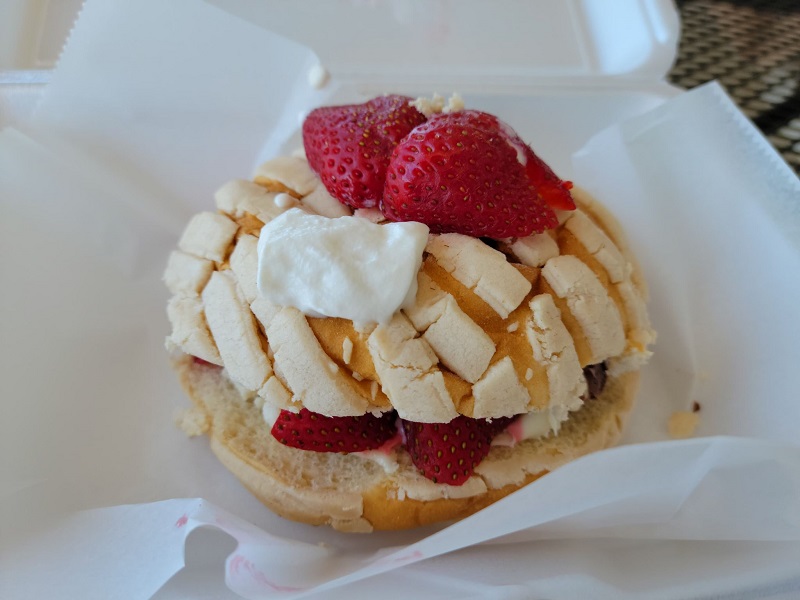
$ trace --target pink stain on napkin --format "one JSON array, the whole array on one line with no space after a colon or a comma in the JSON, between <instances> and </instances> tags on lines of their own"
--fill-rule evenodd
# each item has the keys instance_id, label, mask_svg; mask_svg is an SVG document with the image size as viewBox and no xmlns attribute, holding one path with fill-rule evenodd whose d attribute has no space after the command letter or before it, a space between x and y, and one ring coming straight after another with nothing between
<instances>
[{"instance_id":1,"label":"pink stain on napkin","mask_svg":"<svg viewBox=\"0 0 800 600\"><path fill-rule=\"evenodd\" d=\"M392 555L376 560L374 564L378 565L385 564L390 564L398 566L418 561L424 558L425 556L421 550L414 550L411 552L407 552L398 556L394 556Z\"/></svg>"},{"instance_id":2,"label":"pink stain on napkin","mask_svg":"<svg viewBox=\"0 0 800 600\"><path fill-rule=\"evenodd\" d=\"M306 587L299 587L282 585L274 582L269 579L250 561L241 555L237 554L230 558L228 565L228 572L230 576L239 576L242 571L248 575L261 586L277 591L284 592L298 592L307 589Z\"/></svg>"}]
</instances>

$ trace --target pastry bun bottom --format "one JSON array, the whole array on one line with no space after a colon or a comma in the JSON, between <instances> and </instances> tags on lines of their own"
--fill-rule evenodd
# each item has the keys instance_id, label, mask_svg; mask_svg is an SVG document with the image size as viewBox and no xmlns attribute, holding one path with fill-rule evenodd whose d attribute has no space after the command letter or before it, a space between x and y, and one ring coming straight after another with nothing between
<instances>
[{"instance_id":1,"label":"pastry bun bottom","mask_svg":"<svg viewBox=\"0 0 800 600\"><path fill-rule=\"evenodd\" d=\"M612 446L617 443L633 406L639 380L638 370L609 378L600 396L587 402L564 422L557 436L524 441L513 447L495 446L478 468L474 477L463 486L455 487L431 482L419 474L404 449L397 450L397 468L391 473L378 462L355 454L318 453L286 447L273 438L258 406L243 398L221 369L196 363L190 356L180 355L172 361L183 387L195 405L195 417L199 417L215 455L260 501L282 517L314 525L330 525L338 530L356 532L405 529L466 517L519 489L559 466L586 454Z\"/></svg>"}]
</instances>

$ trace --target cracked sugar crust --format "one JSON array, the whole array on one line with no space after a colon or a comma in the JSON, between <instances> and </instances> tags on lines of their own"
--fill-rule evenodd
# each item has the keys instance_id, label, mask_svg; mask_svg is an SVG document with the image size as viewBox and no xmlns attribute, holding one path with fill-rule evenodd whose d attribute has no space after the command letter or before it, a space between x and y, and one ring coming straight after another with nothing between
<instances>
[{"instance_id":1,"label":"cracked sugar crust","mask_svg":"<svg viewBox=\"0 0 800 600\"><path fill-rule=\"evenodd\" d=\"M648 347L655 339L646 310L647 291L640 271L612 217L580 189L575 193L580 210L562 215L559 229L526 238L503 240L496 250L478 239L456 234L431 235L419 275L416 301L383 325L358 324L339 318L312 318L271 304L258 296L256 284L258 234L262 226L292 206L334 217L352 214L347 207L338 208L320 190L320 183L301 156L270 161L261 167L255 181L234 180L220 187L215 196L218 213L200 213L191 220L163 275L173 296L167 310L173 329L166 345L224 367L232 380L272 406L294 410L304 407L329 415L347 415L395 409L407 419L425 422L445 422L460 414L475 417L496 417L555 408L564 413L579 408L585 383L581 368L605 360L613 376L639 369L651 355Z\"/></svg>"},{"instance_id":2,"label":"cracked sugar crust","mask_svg":"<svg viewBox=\"0 0 800 600\"><path fill-rule=\"evenodd\" d=\"M430 345L443 364L462 379L470 383L476 383L486 370L496 350L495 344L485 331L462 310L453 296L443 291L423 270L418 277L418 290L415 303L404 310L416 329Z\"/></svg>"},{"instance_id":3,"label":"cracked sugar crust","mask_svg":"<svg viewBox=\"0 0 800 600\"><path fill-rule=\"evenodd\" d=\"M438 359L432 348L425 339L417 336L417 332L405 316L398 312L387 325L380 324L368 337L368 346L382 387L400 417L414 422L448 422L458 415L444 381L444 377L438 367Z\"/></svg>"},{"instance_id":4,"label":"cracked sugar crust","mask_svg":"<svg viewBox=\"0 0 800 600\"><path fill-rule=\"evenodd\" d=\"M588 343L590 354L586 359L588 364L595 364L624 352L626 342L622 319L618 309L607 290L595 273L580 259L571 255L562 255L548 260L542 270L542 274L556 296L565 302L568 309L579 326Z\"/></svg>"},{"instance_id":5,"label":"cracked sugar crust","mask_svg":"<svg viewBox=\"0 0 800 600\"><path fill-rule=\"evenodd\" d=\"M432 236L425 250L435 257L441 266L494 309L502 318L506 318L514 309L518 307L531 289L531 285L507 260L505 256L487 245L479 239L459 234L451 233Z\"/></svg>"},{"instance_id":6,"label":"cracked sugar crust","mask_svg":"<svg viewBox=\"0 0 800 600\"><path fill-rule=\"evenodd\" d=\"M205 286L214 270L214 266L212 261L185 253L179 250L171 252L163 279L169 291L176 295L192 295L199 294Z\"/></svg>"},{"instance_id":7,"label":"cracked sugar crust","mask_svg":"<svg viewBox=\"0 0 800 600\"><path fill-rule=\"evenodd\" d=\"M221 358L231 378L248 390L254 391L260 389L272 372L271 364L261 344L254 316L237 291L234 279L221 272L215 272L203 292L202 297L209 328L219 349Z\"/></svg>"},{"instance_id":8,"label":"cracked sugar crust","mask_svg":"<svg viewBox=\"0 0 800 600\"><path fill-rule=\"evenodd\" d=\"M527 323L526 332L536 360L546 365L551 405L569 406L576 398L581 398L587 389L586 383L574 344L560 316L560 312L551 296L547 294L536 295L530 302L531 315Z\"/></svg>"},{"instance_id":9,"label":"cracked sugar crust","mask_svg":"<svg viewBox=\"0 0 800 600\"><path fill-rule=\"evenodd\" d=\"M294 396L294 402L300 403L311 411L330 416L362 415L367 411L368 403L363 396L359 394L352 378L342 373L324 352L304 317L297 309L290 307L283 307L269 324L266 331L268 340L274 352L274 361L287 387Z\"/></svg>"},{"instance_id":10,"label":"cracked sugar crust","mask_svg":"<svg viewBox=\"0 0 800 600\"><path fill-rule=\"evenodd\" d=\"M195 215L190 221L179 240L178 247L187 254L221 263L226 257L234 236L238 228L235 222L224 215L208 212L202 212Z\"/></svg>"}]
</instances>

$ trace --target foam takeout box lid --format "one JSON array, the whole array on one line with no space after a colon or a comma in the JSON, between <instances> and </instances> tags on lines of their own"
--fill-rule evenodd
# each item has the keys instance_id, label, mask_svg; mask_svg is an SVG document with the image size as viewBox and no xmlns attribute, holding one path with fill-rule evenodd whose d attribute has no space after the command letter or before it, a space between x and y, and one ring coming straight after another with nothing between
<instances>
[{"instance_id":1,"label":"foam takeout box lid","mask_svg":"<svg viewBox=\"0 0 800 600\"><path fill-rule=\"evenodd\" d=\"M450 84L456 89L468 86L492 87L499 91L517 89L532 85L607 85L610 81L645 84L662 80L676 57L680 19L671 0L570 0L559 2L532 0L437 2L276 2L254 3L243 0L209 0L221 8L312 48L336 77L384 92L386 85L424 86Z\"/></svg>"},{"instance_id":2,"label":"foam takeout box lid","mask_svg":"<svg viewBox=\"0 0 800 600\"><path fill-rule=\"evenodd\" d=\"M659 86L676 58L680 28L678 14L671 0L624 0L606 3L600 0L507 0L489 3L478 0L465 0L456 5L446 2L366 2L357 0L330 2L248 2L244 0L205 0L223 10L312 48L337 80L358 88L362 94L384 93L397 89L480 91L498 93L517 93L532 88L600 88L610 86L644 87ZM6 44L22 66L22 58L33 53L34 64L51 65L70 32L69 21L75 18L81 2L70 0L69 4L39 7L35 10L5 10ZM27 117L43 91L30 84L47 83L51 73L44 69L37 71L7 71L0 76L0 98L4 98L5 110L0 113L0 127ZM38 51L30 50L31 36L37 39Z\"/></svg>"}]
</instances>

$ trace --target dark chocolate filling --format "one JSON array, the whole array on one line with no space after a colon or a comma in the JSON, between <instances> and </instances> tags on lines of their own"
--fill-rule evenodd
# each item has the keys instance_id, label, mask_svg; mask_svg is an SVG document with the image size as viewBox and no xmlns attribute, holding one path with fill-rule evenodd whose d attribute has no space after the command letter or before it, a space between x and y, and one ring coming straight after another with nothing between
<instances>
[{"instance_id":1,"label":"dark chocolate filling","mask_svg":"<svg viewBox=\"0 0 800 600\"><path fill-rule=\"evenodd\" d=\"M605 386L607 378L607 367L605 362L589 365L582 370L586 379L588 388L586 393L583 398L584 401L596 398L601 394Z\"/></svg>"},{"instance_id":2,"label":"dark chocolate filling","mask_svg":"<svg viewBox=\"0 0 800 600\"><path fill-rule=\"evenodd\" d=\"M482 237L478 239L480 239L483 243L492 248L496 250L499 250L501 243L500 241L492 238L486 237Z\"/></svg>"}]
</instances>

